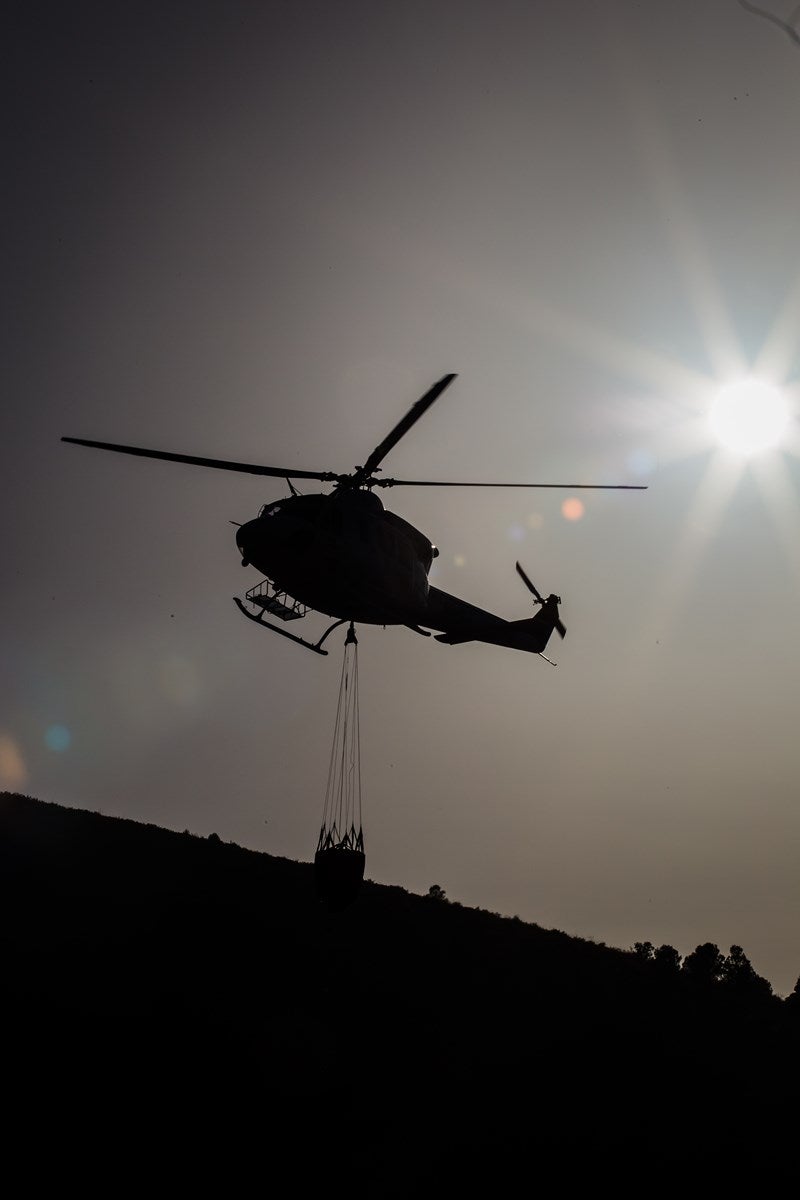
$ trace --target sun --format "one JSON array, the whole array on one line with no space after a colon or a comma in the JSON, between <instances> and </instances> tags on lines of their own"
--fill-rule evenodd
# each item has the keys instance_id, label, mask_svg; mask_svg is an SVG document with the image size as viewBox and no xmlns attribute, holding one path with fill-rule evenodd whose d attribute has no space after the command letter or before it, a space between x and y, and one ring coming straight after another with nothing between
<instances>
[{"instance_id":1,"label":"sun","mask_svg":"<svg viewBox=\"0 0 800 1200\"><path fill-rule=\"evenodd\" d=\"M727 385L718 392L713 402L709 418L711 429L718 442L729 450L742 455L751 455L775 446L780 442L787 428L789 417L788 403L781 390L769 383L753 378L747 378Z\"/></svg>"}]
</instances>

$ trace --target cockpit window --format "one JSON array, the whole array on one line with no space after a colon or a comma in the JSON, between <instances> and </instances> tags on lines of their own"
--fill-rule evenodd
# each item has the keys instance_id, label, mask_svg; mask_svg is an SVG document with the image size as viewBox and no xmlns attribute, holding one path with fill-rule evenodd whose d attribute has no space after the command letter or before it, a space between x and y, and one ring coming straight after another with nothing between
<instances>
[{"instance_id":1,"label":"cockpit window","mask_svg":"<svg viewBox=\"0 0 800 1200\"><path fill-rule=\"evenodd\" d=\"M264 517L273 516L279 512L281 507L281 502L273 502L271 503L264 504L259 512L259 517Z\"/></svg>"}]
</instances>

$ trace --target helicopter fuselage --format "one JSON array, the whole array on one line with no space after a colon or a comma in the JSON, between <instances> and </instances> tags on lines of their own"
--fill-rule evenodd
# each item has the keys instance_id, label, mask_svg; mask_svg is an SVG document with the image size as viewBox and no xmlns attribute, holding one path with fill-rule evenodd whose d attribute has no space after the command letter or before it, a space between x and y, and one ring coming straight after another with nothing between
<instances>
[{"instance_id":1,"label":"helicopter fuselage","mask_svg":"<svg viewBox=\"0 0 800 1200\"><path fill-rule=\"evenodd\" d=\"M235 536L244 564L251 564L282 590L309 607L333 617L381 625L417 623L428 615L428 571L438 552L429 539L403 519L385 509L380 499L370 490L344 490L326 494L295 495L264 505L258 517L242 525Z\"/></svg>"}]
</instances>

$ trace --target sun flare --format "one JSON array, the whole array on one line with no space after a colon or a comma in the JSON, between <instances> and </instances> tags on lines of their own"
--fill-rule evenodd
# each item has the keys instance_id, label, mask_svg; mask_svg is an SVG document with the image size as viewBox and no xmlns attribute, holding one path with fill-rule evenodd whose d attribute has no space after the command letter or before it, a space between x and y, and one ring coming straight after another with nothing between
<instances>
[{"instance_id":1,"label":"sun flare","mask_svg":"<svg viewBox=\"0 0 800 1200\"><path fill-rule=\"evenodd\" d=\"M718 442L728 449L742 455L750 455L775 446L781 441L788 425L789 413L787 402L782 392L772 384L753 378L748 378L725 386L717 394L712 406L709 418L711 429Z\"/></svg>"}]
</instances>

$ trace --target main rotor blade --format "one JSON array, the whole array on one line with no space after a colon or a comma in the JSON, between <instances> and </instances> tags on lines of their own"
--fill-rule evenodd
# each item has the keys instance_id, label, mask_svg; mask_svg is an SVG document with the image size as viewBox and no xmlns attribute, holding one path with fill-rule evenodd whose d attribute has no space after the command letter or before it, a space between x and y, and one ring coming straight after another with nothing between
<instances>
[{"instance_id":1,"label":"main rotor blade","mask_svg":"<svg viewBox=\"0 0 800 1200\"><path fill-rule=\"evenodd\" d=\"M75 444L133 455L252 474L282 478L315 479L325 481L338 481L340 476L332 472L307 471L291 468L281 468L194 456L76 438L62 437L62 441Z\"/></svg>"},{"instance_id":2,"label":"main rotor blade","mask_svg":"<svg viewBox=\"0 0 800 1200\"><path fill-rule=\"evenodd\" d=\"M566 628L560 618L558 618L555 623L555 628L563 640L566 634Z\"/></svg>"},{"instance_id":3,"label":"main rotor blade","mask_svg":"<svg viewBox=\"0 0 800 1200\"><path fill-rule=\"evenodd\" d=\"M648 485L592 484L572 483L568 484L554 483L517 483L495 482L410 480L401 479L379 478L372 481L378 486L384 487L403 486L470 487L492 488L496 487L517 488L542 488L575 490L584 489L607 490L647 490Z\"/></svg>"},{"instance_id":4,"label":"main rotor blade","mask_svg":"<svg viewBox=\"0 0 800 1200\"><path fill-rule=\"evenodd\" d=\"M450 384L456 376L452 373L445 376L430 388L428 392L414 404L404 417L372 452L362 467L358 468L352 477L352 486L358 487L375 472L387 454L412 427Z\"/></svg>"}]
</instances>

